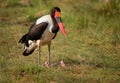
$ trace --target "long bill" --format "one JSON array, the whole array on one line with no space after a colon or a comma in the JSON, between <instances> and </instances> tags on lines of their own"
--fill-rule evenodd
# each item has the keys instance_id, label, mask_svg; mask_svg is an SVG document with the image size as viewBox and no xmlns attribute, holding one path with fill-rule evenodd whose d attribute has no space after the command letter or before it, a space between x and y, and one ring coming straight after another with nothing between
<instances>
[{"instance_id":1,"label":"long bill","mask_svg":"<svg viewBox=\"0 0 120 83\"><path fill-rule=\"evenodd\" d=\"M59 17L59 12L55 12L55 18L60 29L63 35L66 36L66 32L62 23L60 16Z\"/></svg>"}]
</instances>

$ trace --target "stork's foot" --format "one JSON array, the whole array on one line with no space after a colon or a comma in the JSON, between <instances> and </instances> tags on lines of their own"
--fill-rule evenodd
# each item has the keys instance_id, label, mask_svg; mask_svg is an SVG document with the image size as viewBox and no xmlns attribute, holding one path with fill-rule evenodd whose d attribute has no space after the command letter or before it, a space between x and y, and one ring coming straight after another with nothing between
<instances>
[{"instance_id":1,"label":"stork's foot","mask_svg":"<svg viewBox=\"0 0 120 83\"><path fill-rule=\"evenodd\" d=\"M46 61L44 64L45 66L49 68L50 64L51 63Z\"/></svg>"},{"instance_id":2,"label":"stork's foot","mask_svg":"<svg viewBox=\"0 0 120 83\"><path fill-rule=\"evenodd\" d=\"M62 61L60 61L60 65L65 68L66 68L66 66L64 62Z\"/></svg>"},{"instance_id":3,"label":"stork's foot","mask_svg":"<svg viewBox=\"0 0 120 83\"><path fill-rule=\"evenodd\" d=\"M65 61L61 61L50 64L50 63L46 61L44 64L47 68L59 65L65 68L66 68L66 66L64 62Z\"/></svg>"}]
</instances>

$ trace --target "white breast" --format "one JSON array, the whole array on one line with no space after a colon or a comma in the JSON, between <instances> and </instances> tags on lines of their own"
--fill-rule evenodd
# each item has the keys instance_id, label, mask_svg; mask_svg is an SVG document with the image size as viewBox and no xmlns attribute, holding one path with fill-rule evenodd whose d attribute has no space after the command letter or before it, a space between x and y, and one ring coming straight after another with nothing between
<instances>
[{"instance_id":1,"label":"white breast","mask_svg":"<svg viewBox=\"0 0 120 83\"><path fill-rule=\"evenodd\" d=\"M37 24L44 22L47 22L48 24L47 28L42 35L42 37L40 39L41 46L42 45L49 43L52 39L54 37L55 33L52 33L53 22L51 16L50 15L46 15L42 17L37 20L36 23Z\"/></svg>"},{"instance_id":2,"label":"white breast","mask_svg":"<svg viewBox=\"0 0 120 83\"><path fill-rule=\"evenodd\" d=\"M43 16L38 19L37 18L36 25L42 23L43 22L47 22L48 24L47 28L51 33L52 31L51 30L53 26L53 22L51 16L50 15L47 15Z\"/></svg>"}]
</instances>

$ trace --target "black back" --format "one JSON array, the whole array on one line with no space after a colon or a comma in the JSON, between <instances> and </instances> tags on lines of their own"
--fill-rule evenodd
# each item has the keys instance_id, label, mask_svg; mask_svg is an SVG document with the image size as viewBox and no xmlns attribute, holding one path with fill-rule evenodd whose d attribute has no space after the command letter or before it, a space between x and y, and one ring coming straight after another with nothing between
<instances>
[{"instance_id":1,"label":"black back","mask_svg":"<svg viewBox=\"0 0 120 83\"><path fill-rule=\"evenodd\" d=\"M48 23L44 22L41 23L36 25L33 25L29 30L28 35L28 39L31 40L36 40L40 39L43 33L47 27Z\"/></svg>"}]
</instances>

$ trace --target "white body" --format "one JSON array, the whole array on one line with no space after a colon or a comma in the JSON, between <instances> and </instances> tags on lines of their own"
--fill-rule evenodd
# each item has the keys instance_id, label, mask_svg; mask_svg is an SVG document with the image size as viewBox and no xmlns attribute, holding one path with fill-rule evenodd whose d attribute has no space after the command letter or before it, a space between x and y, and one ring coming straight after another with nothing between
<instances>
[{"instance_id":1,"label":"white body","mask_svg":"<svg viewBox=\"0 0 120 83\"><path fill-rule=\"evenodd\" d=\"M51 29L53 27L53 23L52 19L50 15L47 15L43 16L37 19L36 24L36 25L42 23L43 22L47 22L48 24L47 28L48 28L50 32L52 32Z\"/></svg>"}]
</instances>

